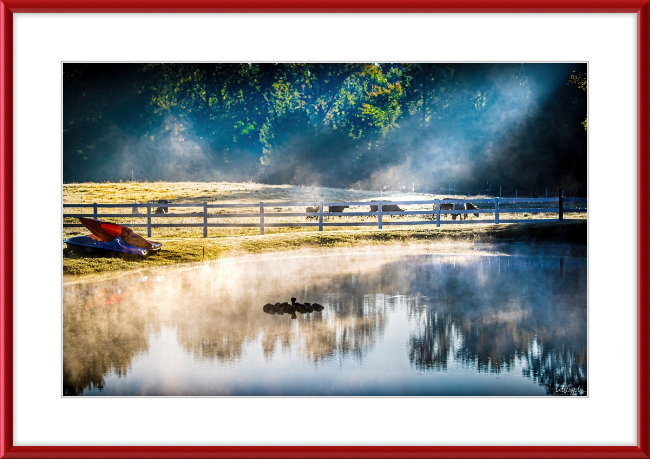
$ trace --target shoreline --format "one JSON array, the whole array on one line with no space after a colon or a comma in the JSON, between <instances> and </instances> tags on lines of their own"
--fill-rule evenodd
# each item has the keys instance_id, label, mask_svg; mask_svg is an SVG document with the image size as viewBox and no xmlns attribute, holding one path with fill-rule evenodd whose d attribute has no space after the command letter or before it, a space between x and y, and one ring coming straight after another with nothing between
<instances>
[{"instance_id":1,"label":"shoreline","mask_svg":"<svg viewBox=\"0 0 650 459\"><path fill-rule=\"evenodd\" d=\"M540 243L544 244L553 243L587 244L587 220L581 221L506 224L494 225L468 225L458 228L441 228L421 230L399 229L362 231L364 230L334 231L322 233L306 232L282 233L269 235L215 238L151 238L164 244L160 253L138 260L93 256L78 256L69 249L63 248L63 283L68 284L120 276L126 273L158 268L177 268L183 265L191 267L213 262L220 262L256 254L284 253L304 248L324 250L352 248L388 247L394 245L408 246L412 244L438 246L437 250L450 244Z\"/></svg>"}]
</instances>

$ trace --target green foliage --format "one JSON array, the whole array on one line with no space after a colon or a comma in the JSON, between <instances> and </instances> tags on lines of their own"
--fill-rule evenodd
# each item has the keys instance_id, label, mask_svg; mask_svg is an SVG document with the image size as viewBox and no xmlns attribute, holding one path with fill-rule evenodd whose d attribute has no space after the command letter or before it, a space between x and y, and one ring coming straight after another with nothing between
<instances>
[{"instance_id":1,"label":"green foliage","mask_svg":"<svg viewBox=\"0 0 650 459\"><path fill-rule=\"evenodd\" d=\"M585 93L587 90L587 76L586 72L579 72L574 70L571 75L568 83L577 84L579 88L583 90Z\"/></svg>"},{"instance_id":2,"label":"green foliage","mask_svg":"<svg viewBox=\"0 0 650 459\"><path fill-rule=\"evenodd\" d=\"M440 145L434 161L444 163L461 150L469 135L481 148L498 130L493 121L509 116L503 100L525 101L531 117L540 113L522 64L498 64L300 63L244 63L236 64L64 64L64 180L113 180L130 177L132 169L136 179L187 179L214 180L219 172L221 179L259 179L273 183L302 183L322 171L338 168L333 176L338 187L362 182L378 170L407 162L417 169L430 160L432 138ZM574 72L569 81L586 91L586 73ZM298 173L309 168L313 171L311 176ZM442 148L443 143L453 144L455 148ZM497 88L495 74L503 80Z\"/></svg>"},{"instance_id":3,"label":"green foliage","mask_svg":"<svg viewBox=\"0 0 650 459\"><path fill-rule=\"evenodd\" d=\"M568 81L569 83L577 85L579 89L586 93L587 91L587 76L586 72L581 72L574 70L571 75ZM587 131L587 116L581 124L584 128L585 131Z\"/></svg>"}]
</instances>

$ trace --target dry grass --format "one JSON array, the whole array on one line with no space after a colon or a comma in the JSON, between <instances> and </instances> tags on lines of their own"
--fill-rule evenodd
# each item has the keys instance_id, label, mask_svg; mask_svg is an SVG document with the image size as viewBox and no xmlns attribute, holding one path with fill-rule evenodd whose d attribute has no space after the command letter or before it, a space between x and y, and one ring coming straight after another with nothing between
<instances>
[{"instance_id":1,"label":"dry grass","mask_svg":"<svg viewBox=\"0 0 650 459\"><path fill-rule=\"evenodd\" d=\"M352 230L323 233L317 232L309 232L225 238L159 238L163 243L163 248L159 254L138 260L130 261L117 258L93 257L76 257L64 250L63 271L66 278L70 275L89 275L126 270L141 269L174 265L181 263L198 263L255 253L285 251L300 248L336 248L395 244L406 245L414 243L435 244L457 242L472 243L519 242L563 242L586 243L586 220L577 222L516 224L506 225L467 225L463 226L420 229L366 230Z\"/></svg>"},{"instance_id":2,"label":"dry grass","mask_svg":"<svg viewBox=\"0 0 650 459\"><path fill-rule=\"evenodd\" d=\"M258 213L260 208L254 204L261 202L335 202L356 201L365 202L378 199L398 201L409 200L430 200L449 197L468 198L463 196L395 192L381 193L377 191L352 190L281 185L267 185L254 183L204 182L126 182L122 183L84 183L63 185L63 203L68 204L81 203L85 204L100 203L145 203L152 200L166 199L176 203L251 203L251 208L210 209L209 214L231 214ZM123 224L146 223L146 218L134 216L130 208L118 209L100 209L100 218L107 221L115 221ZM192 217L191 212L202 212L202 208L169 208L175 214L187 214L187 217L153 217L151 222L169 224L202 223L202 217ZM152 228L152 238L203 237L203 228ZM259 227L243 228L209 228L208 237L253 236L259 234ZM500 220L503 224L509 219L526 219L557 218L557 214L549 213L530 214L514 213L500 215ZM318 231L318 227L298 227L270 228L266 227L265 234L292 234ZM324 218L324 223L353 222L376 222L376 216L335 217L329 216ZM259 216L210 219L210 223L259 224ZM267 217L265 223L285 223L316 222L303 216ZM428 215L390 216L384 215L382 221L415 221L430 222L433 217ZM277 206L273 208L266 208L264 212L305 212L305 206L293 207ZM374 227L333 227L324 227L324 232L369 230ZM87 233L86 228L63 228L64 238ZM399 205L403 210L431 210L431 205ZM64 213L93 213L91 208L65 208ZM586 213L565 213L565 219L586 219ZM368 206L346 208L346 212L368 212ZM410 230L432 229L432 225L409 226ZM101 213L125 214L120 218L101 217ZM480 219L494 219L494 213L481 214ZM77 218L65 218L63 223L78 223ZM467 229L467 225L451 225L444 228L463 228ZM488 196L474 196L467 199L484 199ZM483 224L476 224L471 227L490 226ZM145 234L144 227L136 230ZM448 214L444 219L451 219Z\"/></svg>"},{"instance_id":3,"label":"dry grass","mask_svg":"<svg viewBox=\"0 0 650 459\"><path fill-rule=\"evenodd\" d=\"M539 223L502 225L484 224L461 225L451 224L438 228L434 225L385 226L382 231L373 226L347 227L325 227L322 233L315 227L265 228L265 236L259 236L259 228L209 228L208 238L203 238L203 228L153 228L151 239L163 242L163 250L157 255L134 261L117 258L78 256L64 248L63 275L85 275L178 264L202 262L243 254L287 250L305 247L345 247L360 244L364 245L421 242L482 242L556 240L571 240L579 242L586 242L586 213L565 214L567 219L577 218L585 220L577 224ZM144 203L166 198L174 203L249 203L253 206L260 201L268 202L366 202L379 199L396 201L429 200L446 197L467 198L462 196L392 192L383 194L371 191L305 187L282 185L278 186L253 183L203 182L129 182L125 183L96 183L64 184L63 189L63 202L67 204L84 203ZM145 218L132 215L130 208L120 209L100 209L98 218L123 224L146 223ZM202 216L192 216L190 212L201 212L201 208L170 208L170 212L188 216L153 218L153 223L202 223ZM376 216L327 216L323 222L376 222ZM543 213L536 214L500 214L500 221L504 223L512 219L557 218L557 214ZM316 222L304 216L266 217L265 223L283 223ZM384 216L383 221L413 221L432 222L433 215ZM210 222L259 224L259 216L239 217L211 219ZM210 214L228 214L259 213L259 207L246 208L210 209ZM273 206L264 212L305 212L305 207ZM63 228L63 238L89 233L85 228ZM399 205L405 210L432 210L431 205ZM64 213L93 213L91 208L65 208ZM346 212L365 212L370 210L368 205L349 208ZM124 214L124 218L101 217L102 213ZM64 218L64 223L78 223L77 218ZM481 219L494 219L493 214L481 214ZM483 199L487 196L476 196L468 199ZM146 235L144 227L135 230Z\"/></svg>"}]
</instances>

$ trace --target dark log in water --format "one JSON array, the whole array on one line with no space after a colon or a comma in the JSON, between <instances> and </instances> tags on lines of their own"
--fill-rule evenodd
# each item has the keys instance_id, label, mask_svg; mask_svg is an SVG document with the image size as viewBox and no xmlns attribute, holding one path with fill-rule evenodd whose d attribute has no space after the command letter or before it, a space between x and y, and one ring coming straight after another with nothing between
<instances>
[{"instance_id":1,"label":"dark log in water","mask_svg":"<svg viewBox=\"0 0 650 459\"><path fill-rule=\"evenodd\" d=\"M319 312L325 309L323 306L317 303L306 303L302 304L296 302L296 298L291 298L291 304L286 302L280 303L275 303L275 305L268 303L263 306L263 311L268 314L272 315L279 314L279 315L286 314L290 314L292 319L297 319L296 312L303 314L311 313L315 311Z\"/></svg>"}]
</instances>

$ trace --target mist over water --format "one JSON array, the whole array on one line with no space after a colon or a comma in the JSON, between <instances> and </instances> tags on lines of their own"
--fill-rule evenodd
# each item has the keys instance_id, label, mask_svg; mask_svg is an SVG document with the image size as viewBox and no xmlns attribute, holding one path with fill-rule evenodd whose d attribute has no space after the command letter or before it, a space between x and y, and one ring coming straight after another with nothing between
<instances>
[{"instance_id":1,"label":"mist over water","mask_svg":"<svg viewBox=\"0 0 650 459\"><path fill-rule=\"evenodd\" d=\"M254 257L235 262L184 270L151 272L120 280L64 286L63 325L63 395L587 395L587 269L585 248L570 246L538 248L520 244L455 253L422 253L417 250L385 252L359 251L322 255L302 251L276 258ZM274 315L263 312L265 303L290 302L290 298L325 306L322 312Z\"/></svg>"}]
</instances>

